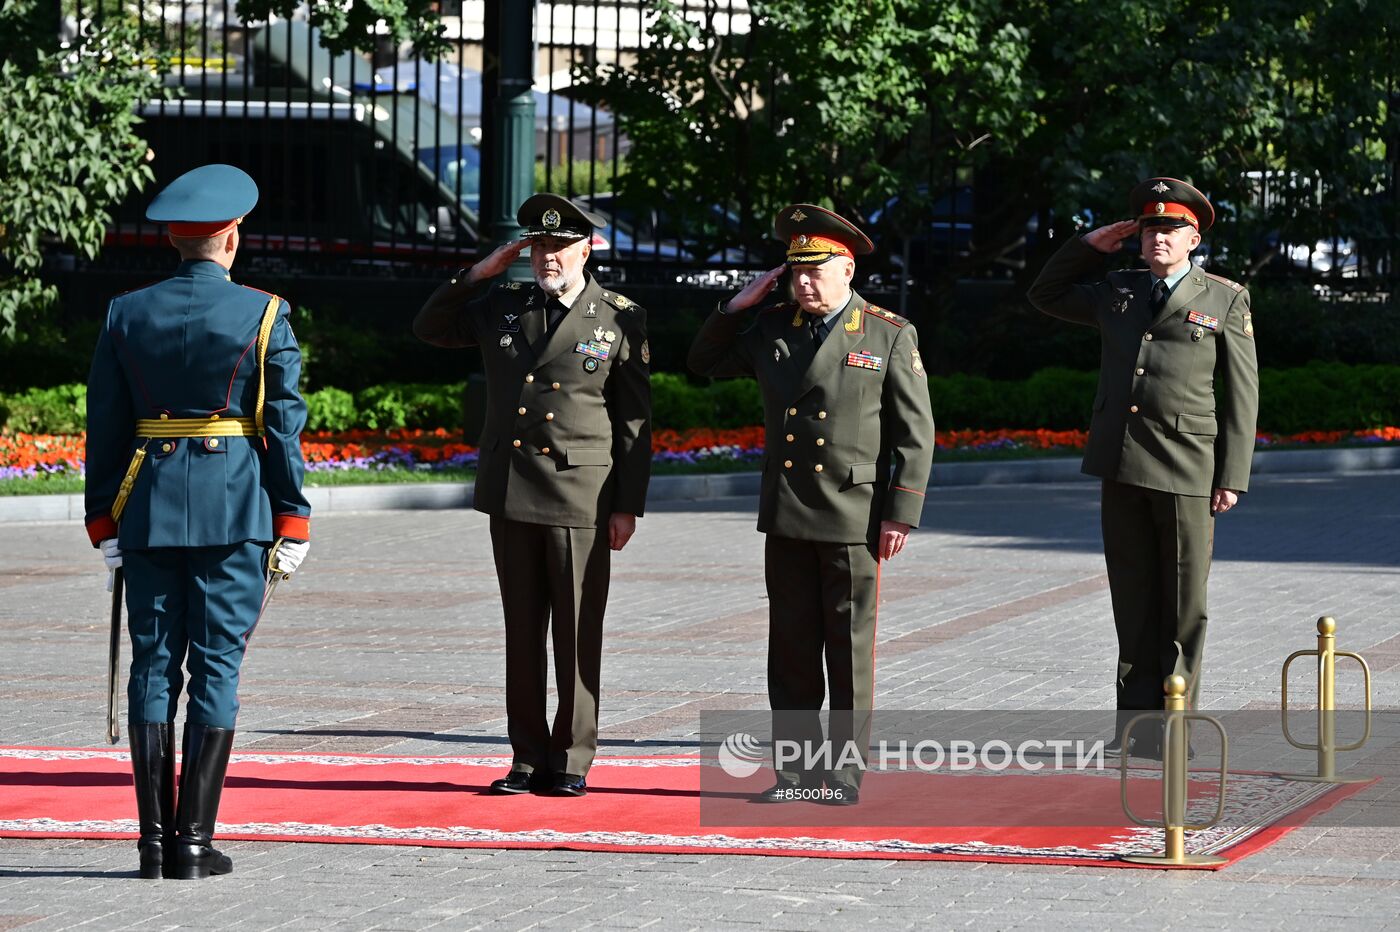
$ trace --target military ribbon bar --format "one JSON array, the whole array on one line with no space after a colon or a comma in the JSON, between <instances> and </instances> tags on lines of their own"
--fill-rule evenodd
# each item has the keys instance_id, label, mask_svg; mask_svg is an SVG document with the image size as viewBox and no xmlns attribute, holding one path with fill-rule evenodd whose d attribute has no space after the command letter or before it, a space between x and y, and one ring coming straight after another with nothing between
<instances>
[{"instance_id":1,"label":"military ribbon bar","mask_svg":"<svg viewBox=\"0 0 1400 932\"><path fill-rule=\"evenodd\" d=\"M1190 311L1187 316L1188 324L1197 325L1213 331L1218 329L1220 319L1209 316L1196 311Z\"/></svg>"},{"instance_id":2,"label":"military ribbon bar","mask_svg":"<svg viewBox=\"0 0 1400 932\"><path fill-rule=\"evenodd\" d=\"M874 355L868 351L849 352L846 357L846 366L878 371L882 368L883 357Z\"/></svg>"},{"instance_id":3,"label":"military ribbon bar","mask_svg":"<svg viewBox=\"0 0 1400 932\"><path fill-rule=\"evenodd\" d=\"M586 342L578 342L575 347L574 352L587 356L601 360L607 360L610 350L610 344L602 343L595 341Z\"/></svg>"}]
</instances>

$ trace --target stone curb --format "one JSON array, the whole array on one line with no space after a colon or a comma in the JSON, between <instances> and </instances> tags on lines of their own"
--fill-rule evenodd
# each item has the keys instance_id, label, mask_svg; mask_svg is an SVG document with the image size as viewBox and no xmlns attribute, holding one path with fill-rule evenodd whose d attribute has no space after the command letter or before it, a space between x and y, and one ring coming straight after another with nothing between
<instances>
[{"instance_id":1,"label":"stone curb","mask_svg":"<svg viewBox=\"0 0 1400 932\"><path fill-rule=\"evenodd\" d=\"M428 510L472 507L472 483L414 483L408 484L321 487L305 489L313 514L383 510ZM981 462L956 462L935 465L932 487L1097 481L1081 472L1078 457ZM1400 446L1318 450L1258 451L1253 458L1253 475L1303 474L1338 475L1400 469ZM724 474L655 476L651 482L647 502L699 501L759 494L760 473L754 472ZM0 524L39 521L81 521L85 512L82 495L0 496Z\"/></svg>"}]
</instances>

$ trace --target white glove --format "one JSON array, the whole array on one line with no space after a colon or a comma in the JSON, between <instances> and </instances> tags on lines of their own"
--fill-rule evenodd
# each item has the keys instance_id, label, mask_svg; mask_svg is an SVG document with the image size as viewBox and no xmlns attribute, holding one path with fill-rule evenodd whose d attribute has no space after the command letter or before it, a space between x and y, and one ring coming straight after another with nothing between
<instances>
[{"instance_id":1,"label":"white glove","mask_svg":"<svg viewBox=\"0 0 1400 932\"><path fill-rule=\"evenodd\" d=\"M309 551L310 542L303 542L279 539L274 545L269 561L269 571L286 576L290 576L297 570Z\"/></svg>"},{"instance_id":2,"label":"white glove","mask_svg":"<svg viewBox=\"0 0 1400 932\"><path fill-rule=\"evenodd\" d=\"M121 567L123 562L123 557L116 538L109 538L101 541L99 545L106 565L109 570L114 570Z\"/></svg>"},{"instance_id":3,"label":"white glove","mask_svg":"<svg viewBox=\"0 0 1400 932\"><path fill-rule=\"evenodd\" d=\"M100 541L99 546L102 552L104 561L109 571L106 587L107 592L113 591L115 570L122 567L122 554L116 538L110 538Z\"/></svg>"}]
</instances>

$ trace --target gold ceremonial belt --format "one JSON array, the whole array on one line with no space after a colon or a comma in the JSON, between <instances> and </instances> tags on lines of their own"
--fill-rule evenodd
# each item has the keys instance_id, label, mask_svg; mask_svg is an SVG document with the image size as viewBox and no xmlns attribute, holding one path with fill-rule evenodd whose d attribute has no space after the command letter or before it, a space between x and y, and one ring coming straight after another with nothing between
<instances>
[{"instance_id":1,"label":"gold ceremonial belt","mask_svg":"<svg viewBox=\"0 0 1400 932\"><path fill-rule=\"evenodd\" d=\"M254 418L221 418L217 416L210 418L139 419L136 423L136 436L143 438L194 438L224 436L258 436L262 434Z\"/></svg>"}]
</instances>

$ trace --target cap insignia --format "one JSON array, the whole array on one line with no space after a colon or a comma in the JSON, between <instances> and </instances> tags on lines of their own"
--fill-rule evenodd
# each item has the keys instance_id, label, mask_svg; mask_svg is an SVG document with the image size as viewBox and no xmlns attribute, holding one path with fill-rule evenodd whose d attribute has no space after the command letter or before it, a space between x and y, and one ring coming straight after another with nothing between
<instances>
[{"instance_id":1,"label":"cap insignia","mask_svg":"<svg viewBox=\"0 0 1400 932\"><path fill-rule=\"evenodd\" d=\"M807 215L800 208L794 210L790 217L791 220L799 222L806 219Z\"/></svg>"},{"instance_id":2,"label":"cap insignia","mask_svg":"<svg viewBox=\"0 0 1400 932\"><path fill-rule=\"evenodd\" d=\"M547 229L557 229L561 223L561 216L558 210L552 208L545 211L542 216L542 226Z\"/></svg>"},{"instance_id":3,"label":"cap insignia","mask_svg":"<svg viewBox=\"0 0 1400 932\"><path fill-rule=\"evenodd\" d=\"M807 245L808 241L808 237L804 234L797 236L797 244L803 246Z\"/></svg>"},{"instance_id":4,"label":"cap insignia","mask_svg":"<svg viewBox=\"0 0 1400 932\"><path fill-rule=\"evenodd\" d=\"M1158 202L1156 205L1156 213L1159 215L1165 214L1166 206L1164 202Z\"/></svg>"},{"instance_id":5,"label":"cap insignia","mask_svg":"<svg viewBox=\"0 0 1400 932\"><path fill-rule=\"evenodd\" d=\"M1170 188L1165 182L1160 181L1150 189L1158 193L1166 193Z\"/></svg>"}]
</instances>

